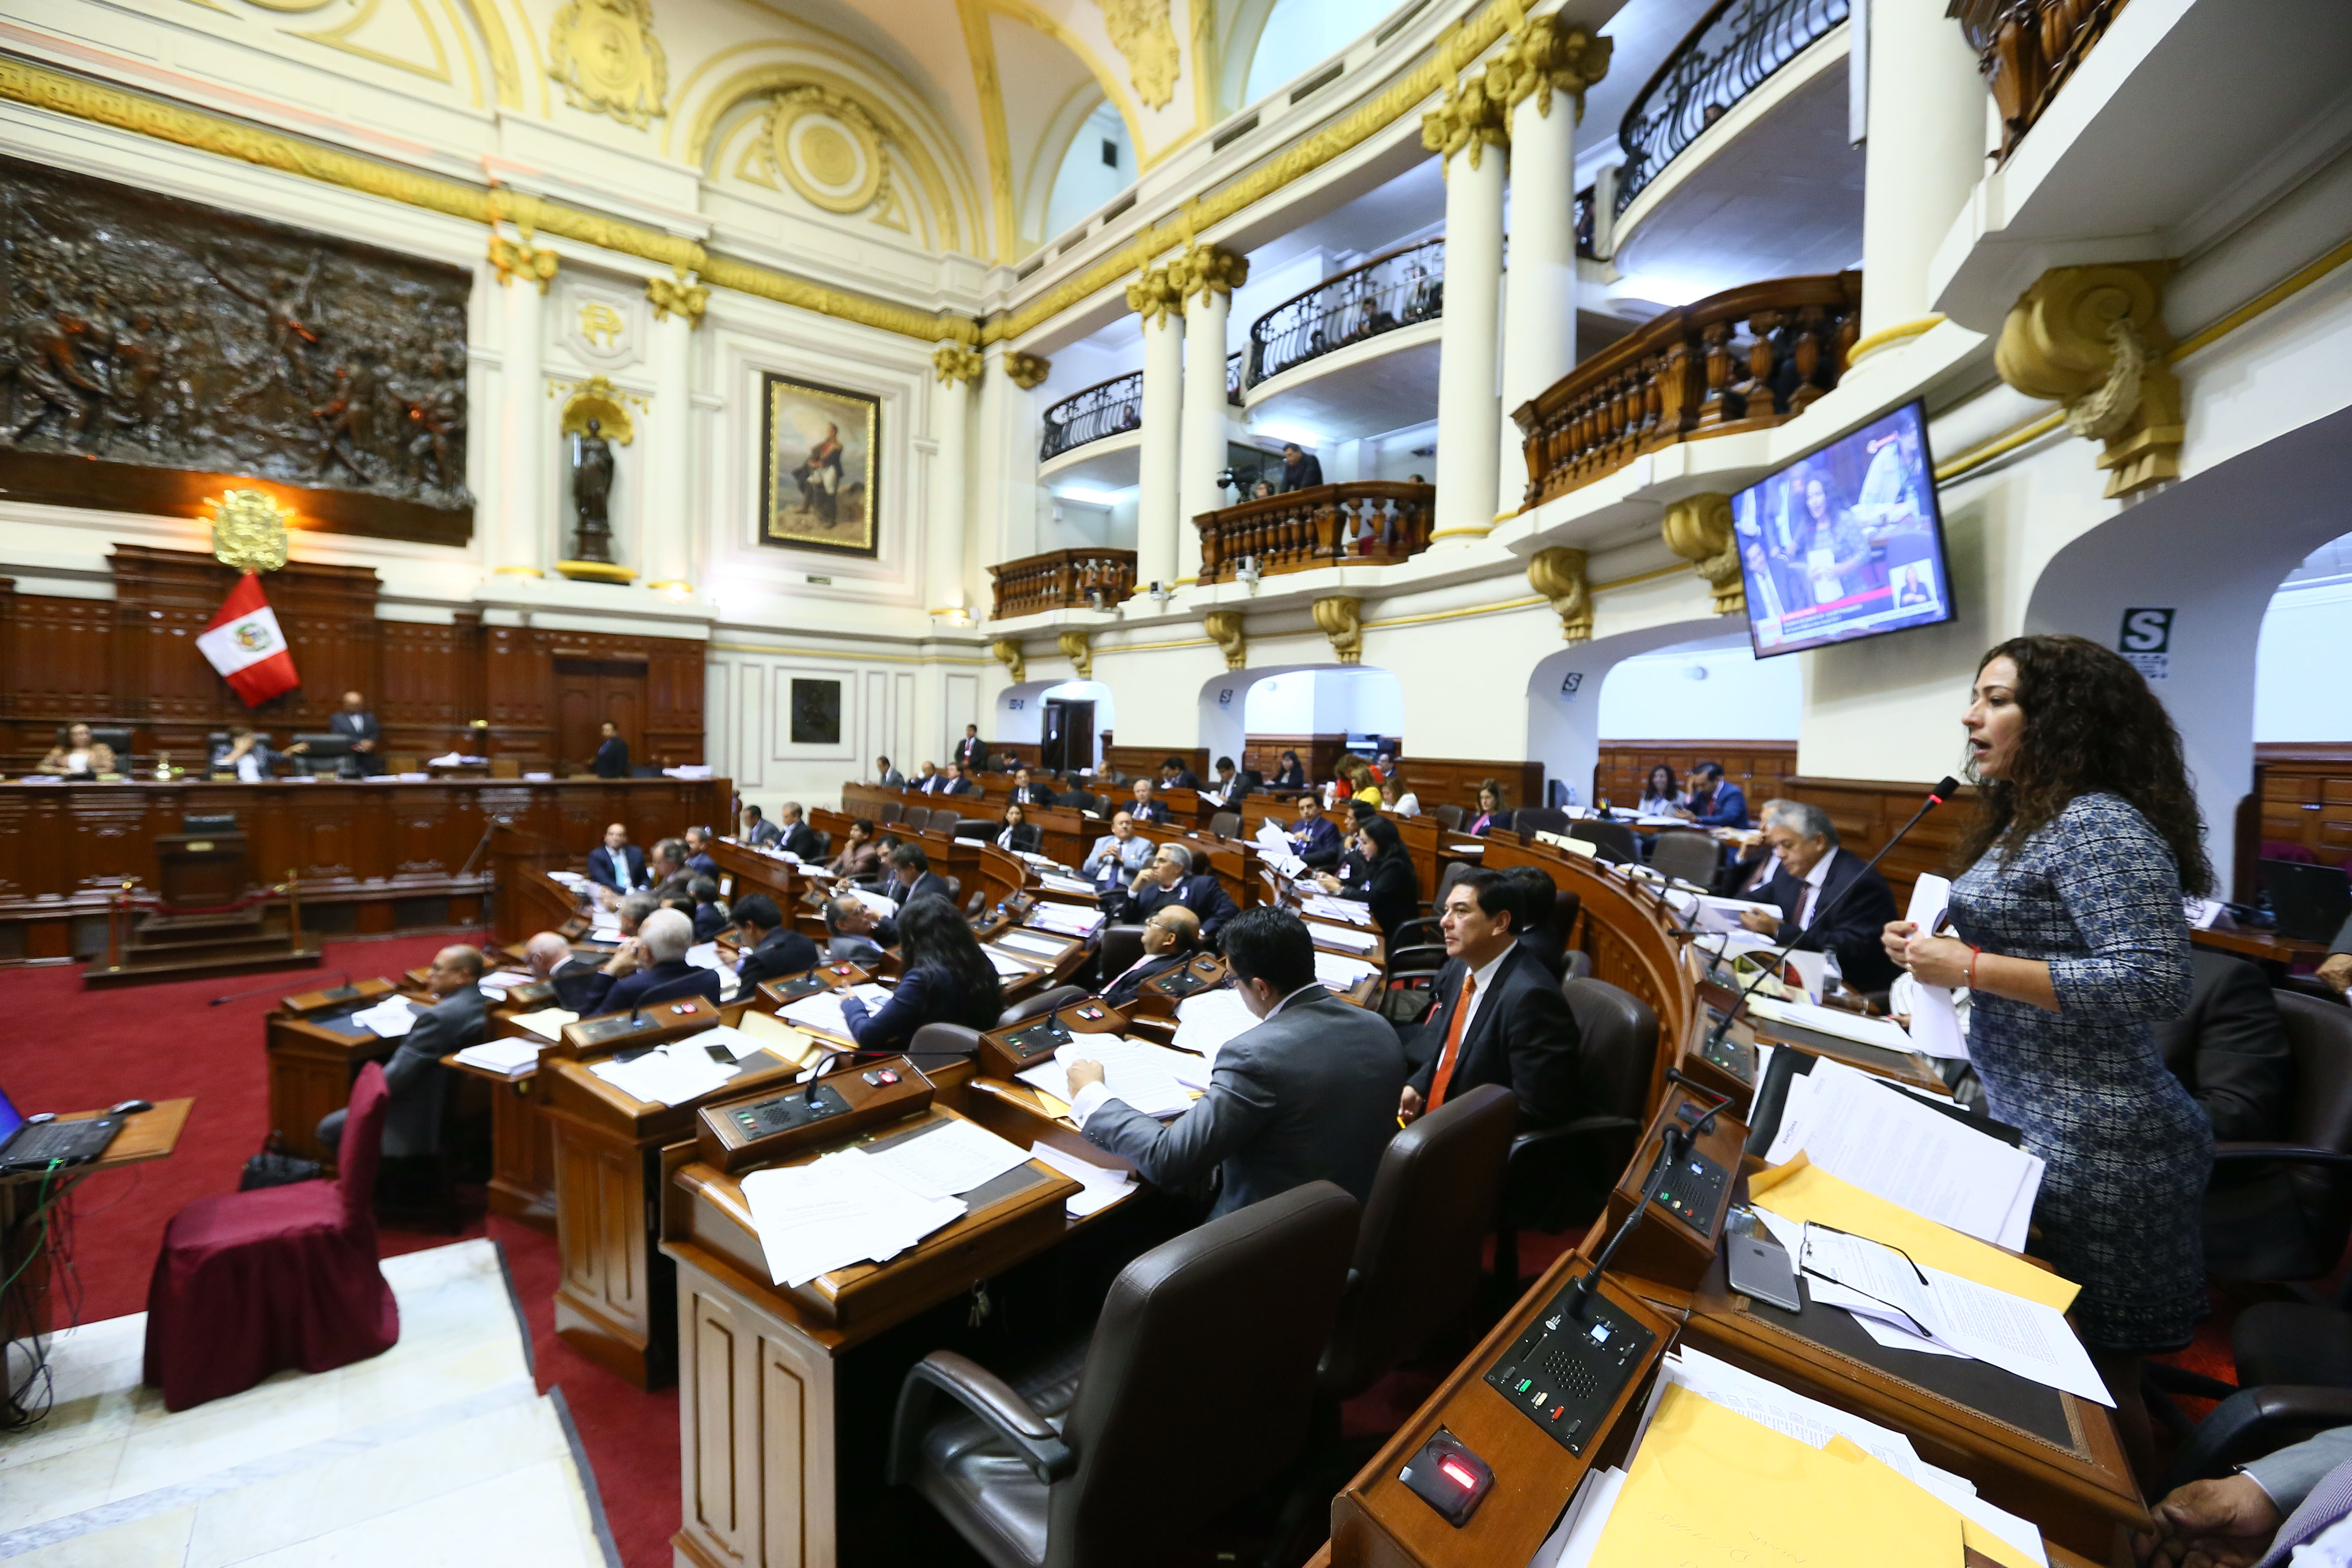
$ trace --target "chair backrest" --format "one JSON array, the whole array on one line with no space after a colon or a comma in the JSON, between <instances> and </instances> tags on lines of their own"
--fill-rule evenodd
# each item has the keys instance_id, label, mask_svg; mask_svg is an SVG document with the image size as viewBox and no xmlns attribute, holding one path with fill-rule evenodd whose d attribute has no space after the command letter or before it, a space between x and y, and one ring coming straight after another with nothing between
<instances>
[{"instance_id":1,"label":"chair backrest","mask_svg":"<svg viewBox=\"0 0 2352 1568\"><path fill-rule=\"evenodd\" d=\"M969 917L976 917L981 913L984 906L985 895L983 890L976 889L964 906L964 912Z\"/></svg>"},{"instance_id":2,"label":"chair backrest","mask_svg":"<svg viewBox=\"0 0 2352 1568\"><path fill-rule=\"evenodd\" d=\"M977 1050L980 1041L980 1031L951 1023L937 1022L919 1026L909 1041L906 1053L919 1068L928 1069L971 1058Z\"/></svg>"},{"instance_id":3,"label":"chair backrest","mask_svg":"<svg viewBox=\"0 0 2352 1568\"><path fill-rule=\"evenodd\" d=\"M873 818L877 823L895 823L902 820L906 809L902 801L887 801L873 808Z\"/></svg>"},{"instance_id":4,"label":"chair backrest","mask_svg":"<svg viewBox=\"0 0 2352 1568\"><path fill-rule=\"evenodd\" d=\"M1451 889L1480 868L1470 862L1458 860L1449 864L1438 881L1432 908L1442 910Z\"/></svg>"},{"instance_id":5,"label":"chair backrest","mask_svg":"<svg viewBox=\"0 0 2352 1568\"><path fill-rule=\"evenodd\" d=\"M1211 822L1211 832L1218 837L1231 837L1238 836L1241 825L1240 813L1229 811L1213 813Z\"/></svg>"},{"instance_id":6,"label":"chair backrest","mask_svg":"<svg viewBox=\"0 0 2352 1568\"><path fill-rule=\"evenodd\" d=\"M637 1005L643 1007L679 1001L691 996L702 996L718 1005L719 989L717 971L697 968L692 973L675 977L650 986L640 995Z\"/></svg>"},{"instance_id":7,"label":"chair backrest","mask_svg":"<svg viewBox=\"0 0 2352 1568\"><path fill-rule=\"evenodd\" d=\"M1448 803L1435 805L1432 812L1447 830L1459 831L1465 814L1460 805Z\"/></svg>"},{"instance_id":8,"label":"chair backrest","mask_svg":"<svg viewBox=\"0 0 2352 1568\"><path fill-rule=\"evenodd\" d=\"M997 1028L1008 1028L1066 1006L1090 994L1085 988L1074 985L1064 985L1042 992L1007 1008L998 1019Z\"/></svg>"},{"instance_id":9,"label":"chair backrest","mask_svg":"<svg viewBox=\"0 0 2352 1568\"><path fill-rule=\"evenodd\" d=\"M949 831L957 838L982 841L992 841L1001 829L995 822L984 819L953 817Z\"/></svg>"},{"instance_id":10,"label":"chair backrest","mask_svg":"<svg viewBox=\"0 0 2352 1568\"><path fill-rule=\"evenodd\" d=\"M127 765L131 759L133 731L127 727L92 725L91 729L92 743L108 746L115 754L118 762ZM61 748L67 746L70 725L61 724L56 727L55 744ZM226 732L221 735L222 743L226 742Z\"/></svg>"},{"instance_id":11,"label":"chair backrest","mask_svg":"<svg viewBox=\"0 0 2352 1568\"><path fill-rule=\"evenodd\" d=\"M817 842L816 855L817 858L829 858L833 840L830 832L820 829L813 829Z\"/></svg>"},{"instance_id":12,"label":"chair backrest","mask_svg":"<svg viewBox=\"0 0 2352 1568\"><path fill-rule=\"evenodd\" d=\"M2294 1067L2294 1089L2290 1102L2288 1141L2302 1146L2352 1152L2352 1006L2282 990L2273 994L2286 1033Z\"/></svg>"},{"instance_id":13,"label":"chair backrest","mask_svg":"<svg viewBox=\"0 0 2352 1568\"><path fill-rule=\"evenodd\" d=\"M389 1110L390 1092L381 1064L369 1061L354 1079L337 1156L337 1180L346 1225L373 1224L373 1195L383 1128Z\"/></svg>"},{"instance_id":14,"label":"chair backrest","mask_svg":"<svg viewBox=\"0 0 2352 1568\"><path fill-rule=\"evenodd\" d=\"M1538 832L1563 833L1570 820L1564 810L1551 807L1520 807L1513 813L1511 829L1525 837L1531 837Z\"/></svg>"},{"instance_id":15,"label":"chair backrest","mask_svg":"<svg viewBox=\"0 0 2352 1568\"><path fill-rule=\"evenodd\" d=\"M1108 1289L1063 1430L1077 1468L1051 1489L1047 1505L1046 1568L1112 1568L1135 1562L1139 1530L1178 1530L1184 1521L1211 1521L1265 1486L1297 1458L1310 1433L1316 1366L1333 1326L1360 1214L1354 1199L1329 1182L1316 1182L1234 1211L1159 1246L1125 1266Z\"/></svg>"},{"instance_id":16,"label":"chair backrest","mask_svg":"<svg viewBox=\"0 0 2352 1568\"><path fill-rule=\"evenodd\" d=\"M1376 1173L1357 1238L1353 1265L1334 1331L1318 1369L1318 1394L1328 1400L1349 1399L1411 1358L1470 1305L1483 1277L1483 1241L1500 1191L1517 1119L1517 1099L1507 1088L1480 1085L1414 1121L1389 1143Z\"/></svg>"},{"instance_id":17,"label":"chair backrest","mask_svg":"<svg viewBox=\"0 0 2352 1568\"><path fill-rule=\"evenodd\" d=\"M1694 883L1703 888L1710 887L1721 859L1721 847L1712 837L1696 829L1664 829L1656 836L1652 853L1651 866L1664 875Z\"/></svg>"},{"instance_id":18,"label":"chair backrest","mask_svg":"<svg viewBox=\"0 0 2352 1568\"><path fill-rule=\"evenodd\" d=\"M1593 967L1591 953L1580 949L1565 951L1562 956L1562 981L1591 979Z\"/></svg>"},{"instance_id":19,"label":"chair backrest","mask_svg":"<svg viewBox=\"0 0 2352 1568\"><path fill-rule=\"evenodd\" d=\"M1643 1118L1657 1048L1658 1023L1653 1009L1633 994L1604 981L1585 977L1562 981L1560 990L1577 1021L1580 1034L1578 1104L1581 1114Z\"/></svg>"},{"instance_id":20,"label":"chair backrest","mask_svg":"<svg viewBox=\"0 0 2352 1568\"><path fill-rule=\"evenodd\" d=\"M1621 823L1602 822L1586 819L1572 822L1567 829L1568 837L1591 843L1607 858L1622 863L1638 860L1638 853L1631 828Z\"/></svg>"},{"instance_id":21,"label":"chair backrest","mask_svg":"<svg viewBox=\"0 0 2352 1568\"><path fill-rule=\"evenodd\" d=\"M1103 983L1107 984L1143 957L1143 928L1142 924L1109 924L1101 931L1099 952L1099 973Z\"/></svg>"}]
</instances>

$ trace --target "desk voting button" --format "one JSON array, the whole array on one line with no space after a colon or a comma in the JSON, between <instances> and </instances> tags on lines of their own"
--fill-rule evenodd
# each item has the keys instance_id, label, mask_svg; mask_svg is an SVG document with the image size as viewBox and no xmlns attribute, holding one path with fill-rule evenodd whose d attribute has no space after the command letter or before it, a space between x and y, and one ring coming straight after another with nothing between
<instances>
[{"instance_id":1,"label":"desk voting button","mask_svg":"<svg viewBox=\"0 0 2352 1568\"><path fill-rule=\"evenodd\" d=\"M1448 1430L1441 1426L1399 1473L1399 1479L1456 1529L1465 1526L1493 1485L1492 1469Z\"/></svg>"}]
</instances>

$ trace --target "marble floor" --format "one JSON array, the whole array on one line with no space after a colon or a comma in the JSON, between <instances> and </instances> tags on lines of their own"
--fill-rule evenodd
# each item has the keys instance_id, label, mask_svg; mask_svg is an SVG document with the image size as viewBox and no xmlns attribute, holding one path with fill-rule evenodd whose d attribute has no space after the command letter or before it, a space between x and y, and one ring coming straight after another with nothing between
<instances>
[{"instance_id":1,"label":"marble floor","mask_svg":"<svg viewBox=\"0 0 2352 1568\"><path fill-rule=\"evenodd\" d=\"M384 1355L324 1374L280 1373L242 1394L168 1415L158 1392L140 1384L144 1314L84 1326L53 1341L56 1407L37 1427L0 1437L0 1560L14 1568L415 1568L458 1563L547 1568L620 1568L555 1395L539 1395L525 1359L525 1342L493 1245L478 1239L388 1259L382 1266L401 1306L402 1339Z\"/></svg>"}]
</instances>

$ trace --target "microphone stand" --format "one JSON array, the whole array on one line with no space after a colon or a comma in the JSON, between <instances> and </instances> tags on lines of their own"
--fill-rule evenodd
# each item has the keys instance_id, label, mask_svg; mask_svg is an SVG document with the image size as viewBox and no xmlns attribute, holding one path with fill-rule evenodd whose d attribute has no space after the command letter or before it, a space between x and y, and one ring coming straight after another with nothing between
<instances>
[{"instance_id":1,"label":"microphone stand","mask_svg":"<svg viewBox=\"0 0 2352 1568\"><path fill-rule=\"evenodd\" d=\"M1714 1095L1717 1103L1703 1113L1687 1132L1671 1122L1662 1131L1659 1156L1627 1218L1606 1244L1590 1269L1574 1282L1567 1314L1573 1320L1581 1321L1590 1300L1597 1293L1597 1282L1623 1242L1637 1228L1671 1173L1699 1138L1711 1130L1718 1114L1729 1104L1728 1097ZM1713 1094L1670 1068L1665 1074L1669 1080L1704 1093Z\"/></svg>"}]
</instances>

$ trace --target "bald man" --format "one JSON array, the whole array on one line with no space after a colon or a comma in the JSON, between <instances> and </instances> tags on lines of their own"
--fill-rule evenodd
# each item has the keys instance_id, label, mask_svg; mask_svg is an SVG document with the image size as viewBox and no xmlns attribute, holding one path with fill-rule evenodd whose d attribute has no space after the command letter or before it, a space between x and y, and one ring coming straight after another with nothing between
<instances>
[{"instance_id":1,"label":"bald man","mask_svg":"<svg viewBox=\"0 0 2352 1568\"><path fill-rule=\"evenodd\" d=\"M602 844L588 853L586 874L591 882L619 897L650 887L643 851L629 844L626 826L614 822L605 828Z\"/></svg>"},{"instance_id":2,"label":"bald man","mask_svg":"<svg viewBox=\"0 0 2352 1568\"><path fill-rule=\"evenodd\" d=\"M603 999L602 1011L614 1013L700 996L715 1007L720 1003L721 981L718 971L689 965L684 956L692 941L692 921L684 912L672 909L658 909L644 918L637 935L606 963L603 972L618 975Z\"/></svg>"},{"instance_id":3,"label":"bald man","mask_svg":"<svg viewBox=\"0 0 2352 1568\"><path fill-rule=\"evenodd\" d=\"M1103 989L1103 999L1113 1007L1123 1006L1136 999L1143 984L1188 962L1200 946L1200 921L1193 910L1181 904L1170 903L1156 910L1142 926L1143 956Z\"/></svg>"},{"instance_id":4,"label":"bald man","mask_svg":"<svg viewBox=\"0 0 2352 1568\"><path fill-rule=\"evenodd\" d=\"M583 1015L594 1011L593 1001L600 1000L602 991L609 988L610 979L600 975L596 965L576 956L568 940L554 931L542 931L530 938L525 945L526 963L534 979L553 984L556 1006ZM643 908L638 915L651 912L650 908Z\"/></svg>"},{"instance_id":5,"label":"bald man","mask_svg":"<svg viewBox=\"0 0 2352 1568\"><path fill-rule=\"evenodd\" d=\"M425 987L436 1000L430 1007L415 1007L413 1026L383 1069L391 1097L379 1152L392 1158L435 1153L439 1150L446 1071L439 1058L480 1042L484 1031L486 1002L478 984L486 970L481 951L469 946L453 945L440 950L428 970ZM330 1151L338 1150L347 1111L339 1110L322 1119L316 1129L320 1143Z\"/></svg>"}]
</instances>

